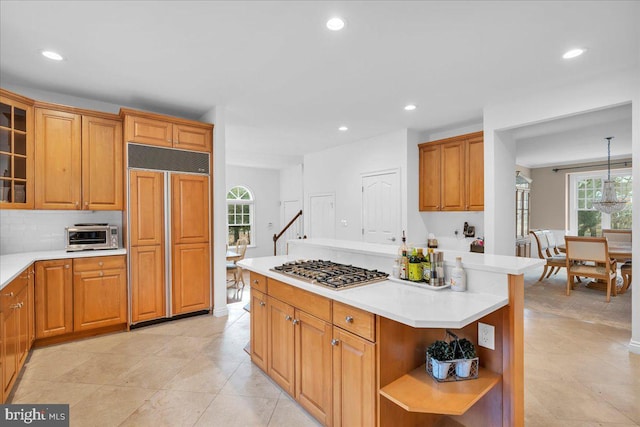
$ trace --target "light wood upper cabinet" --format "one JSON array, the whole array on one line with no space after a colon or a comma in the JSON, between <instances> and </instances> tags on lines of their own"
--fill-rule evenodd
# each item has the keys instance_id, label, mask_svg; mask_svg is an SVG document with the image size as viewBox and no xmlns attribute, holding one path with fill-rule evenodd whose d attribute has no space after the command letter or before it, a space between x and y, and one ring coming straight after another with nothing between
<instances>
[{"instance_id":1,"label":"light wood upper cabinet","mask_svg":"<svg viewBox=\"0 0 640 427\"><path fill-rule=\"evenodd\" d=\"M199 127L177 124L173 126L173 147L183 149L211 152L212 148L212 130L208 128Z\"/></svg>"},{"instance_id":2,"label":"light wood upper cabinet","mask_svg":"<svg viewBox=\"0 0 640 427\"><path fill-rule=\"evenodd\" d=\"M441 210L446 211L464 210L464 146L463 142L454 142L446 144L442 144L441 149Z\"/></svg>"},{"instance_id":3,"label":"light wood upper cabinet","mask_svg":"<svg viewBox=\"0 0 640 427\"><path fill-rule=\"evenodd\" d=\"M211 307L210 300L211 284L210 277L210 267L211 261L209 255L209 243L179 244L173 245L172 258L173 258L172 271L172 291L173 315L209 309Z\"/></svg>"},{"instance_id":4,"label":"light wood upper cabinet","mask_svg":"<svg viewBox=\"0 0 640 427\"><path fill-rule=\"evenodd\" d=\"M123 206L123 159L122 126L121 121L88 116L82 116L82 174L83 208L91 210L121 210Z\"/></svg>"},{"instance_id":5,"label":"light wood upper cabinet","mask_svg":"<svg viewBox=\"0 0 640 427\"><path fill-rule=\"evenodd\" d=\"M113 257L80 258L73 261L74 268L73 277L73 307L74 331L76 332L125 323L127 322L127 299L126 268L124 256L112 256Z\"/></svg>"},{"instance_id":6,"label":"light wood upper cabinet","mask_svg":"<svg viewBox=\"0 0 640 427\"><path fill-rule=\"evenodd\" d=\"M69 333L73 331L73 286L72 259L61 259L63 260L41 261L36 262L35 299L36 338L42 338Z\"/></svg>"},{"instance_id":7,"label":"light wood upper cabinet","mask_svg":"<svg viewBox=\"0 0 640 427\"><path fill-rule=\"evenodd\" d=\"M257 291L252 288L251 295L251 314L250 318L251 324L251 342L250 346L251 354L251 359L254 364L266 372L268 369L268 324L267 297L264 293Z\"/></svg>"},{"instance_id":8,"label":"light wood upper cabinet","mask_svg":"<svg viewBox=\"0 0 640 427\"><path fill-rule=\"evenodd\" d=\"M435 211L440 210L440 167L441 145L436 144L432 145L421 146L419 152L419 174L420 178L419 193L419 202L421 211Z\"/></svg>"},{"instance_id":9,"label":"light wood upper cabinet","mask_svg":"<svg viewBox=\"0 0 640 427\"><path fill-rule=\"evenodd\" d=\"M334 344L333 349L333 423L334 427L365 426L373 426L376 422L376 377L375 344L334 326L333 331Z\"/></svg>"},{"instance_id":10,"label":"light wood upper cabinet","mask_svg":"<svg viewBox=\"0 0 640 427\"><path fill-rule=\"evenodd\" d=\"M164 219L164 175L160 172L152 172L133 170L129 172L129 188L130 196L129 211L130 221L129 219L131 246L154 245L162 245L164 241L164 234L165 230Z\"/></svg>"},{"instance_id":11,"label":"light wood upper cabinet","mask_svg":"<svg viewBox=\"0 0 640 427\"><path fill-rule=\"evenodd\" d=\"M124 117L125 129L125 142L131 142L164 147L197 151L212 152L213 125L151 113L126 109L120 109L120 115Z\"/></svg>"},{"instance_id":12,"label":"light wood upper cabinet","mask_svg":"<svg viewBox=\"0 0 640 427\"><path fill-rule=\"evenodd\" d=\"M78 114L70 111L35 107L35 155L36 163L35 186L35 208L43 209L121 210L123 206L123 161L122 126L119 118L109 118Z\"/></svg>"},{"instance_id":13,"label":"light wood upper cabinet","mask_svg":"<svg viewBox=\"0 0 640 427\"><path fill-rule=\"evenodd\" d=\"M131 275L131 319L133 323L160 318L166 316L164 253L163 246L159 245L152 245L148 246L137 246L131 247L130 252L131 261L130 265Z\"/></svg>"},{"instance_id":14,"label":"light wood upper cabinet","mask_svg":"<svg viewBox=\"0 0 640 427\"><path fill-rule=\"evenodd\" d=\"M9 208L20 209L34 209L34 116L33 101L16 94L0 89L0 208L5 209Z\"/></svg>"},{"instance_id":15,"label":"light wood upper cabinet","mask_svg":"<svg viewBox=\"0 0 640 427\"><path fill-rule=\"evenodd\" d=\"M35 156L36 160L35 188L36 194L35 209L82 209L81 198L82 161L81 157L82 125L81 115L48 109L36 108L35 122L36 126L35 138L36 144Z\"/></svg>"},{"instance_id":16,"label":"light wood upper cabinet","mask_svg":"<svg viewBox=\"0 0 640 427\"><path fill-rule=\"evenodd\" d=\"M484 149L483 136L477 136L477 137L466 140L466 205L465 210L474 211L480 211L484 210Z\"/></svg>"},{"instance_id":17,"label":"light wood upper cabinet","mask_svg":"<svg viewBox=\"0 0 640 427\"><path fill-rule=\"evenodd\" d=\"M172 241L174 244L193 243L209 242L209 181L207 176L184 174L172 174Z\"/></svg>"},{"instance_id":18,"label":"light wood upper cabinet","mask_svg":"<svg viewBox=\"0 0 640 427\"><path fill-rule=\"evenodd\" d=\"M443 140L420 144L419 149L419 207L421 211L453 211L484 210L484 174L483 151L483 136L482 131Z\"/></svg>"},{"instance_id":19,"label":"light wood upper cabinet","mask_svg":"<svg viewBox=\"0 0 640 427\"><path fill-rule=\"evenodd\" d=\"M165 147L172 147L173 143L173 125L169 122L161 120L156 120L130 115L125 116L125 138L127 142L132 142Z\"/></svg>"}]
</instances>

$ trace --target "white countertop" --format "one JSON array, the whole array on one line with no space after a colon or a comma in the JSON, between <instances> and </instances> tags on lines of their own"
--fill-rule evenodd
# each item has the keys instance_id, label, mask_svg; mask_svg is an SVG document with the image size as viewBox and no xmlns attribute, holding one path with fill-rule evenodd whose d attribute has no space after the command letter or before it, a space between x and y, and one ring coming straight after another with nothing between
<instances>
[{"instance_id":1,"label":"white countertop","mask_svg":"<svg viewBox=\"0 0 640 427\"><path fill-rule=\"evenodd\" d=\"M65 250L28 252L4 255L0 255L0 289L2 289L10 282L20 274L35 261L60 259L75 258L94 257L120 255L126 255L126 249L109 249L107 250L84 251L72 252L66 252Z\"/></svg>"},{"instance_id":2,"label":"white countertop","mask_svg":"<svg viewBox=\"0 0 640 427\"><path fill-rule=\"evenodd\" d=\"M445 262L453 264L457 256L461 256L464 269L471 269L475 270L518 275L530 270L544 265L546 261L542 259L477 253L442 249L434 249L443 253ZM398 245L388 245L345 240L329 239L300 239L288 241L289 244L331 249L360 254L371 255L386 256L394 258L397 257Z\"/></svg>"},{"instance_id":3,"label":"white countertop","mask_svg":"<svg viewBox=\"0 0 640 427\"><path fill-rule=\"evenodd\" d=\"M437 290L422 289L412 285L388 281L337 291L290 277L269 269L295 258L288 256L276 256L241 260L238 264L244 268L291 285L399 322L416 328L448 328L459 329L508 304L508 296L475 292L454 292L449 289Z\"/></svg>"}]
</instances>

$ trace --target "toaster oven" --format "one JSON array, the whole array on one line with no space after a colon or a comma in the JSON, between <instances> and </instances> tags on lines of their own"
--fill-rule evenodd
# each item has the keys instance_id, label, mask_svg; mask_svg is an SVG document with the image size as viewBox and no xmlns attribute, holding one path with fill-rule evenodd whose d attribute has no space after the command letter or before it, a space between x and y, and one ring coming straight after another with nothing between
<instances>
[{"instance_id":1,"label":"toaster oven","mask_svg":"<svg viewBox=\"0 0 640 427\"><path fill-rule=\"evenodd\" d=\"M76 224L72 227L66 227L66 249L68 252L75 251L94 250L115 249L119 248L119 233L118 226L105 224Z\"/></svg>"}]
</instances>

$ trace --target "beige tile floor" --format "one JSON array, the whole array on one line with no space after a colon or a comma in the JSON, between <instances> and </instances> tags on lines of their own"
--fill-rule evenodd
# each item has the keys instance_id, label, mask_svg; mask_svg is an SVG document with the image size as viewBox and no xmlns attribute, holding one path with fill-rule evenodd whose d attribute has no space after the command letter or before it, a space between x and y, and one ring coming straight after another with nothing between
<instances>
[{"instance_id":1,"label":"beige tile floor","mask_svg":"<svg viewBox=\"0 0 640 427\"><path fill-rule=\"evenodd\" d=\"M244 302L230 305L230 315L225 318L201 316L106 336L34 350L15 388L11 403L70 403L71 426L314 426L319 425L258 369L253 366L243 349L249 338L249 316L242 308ZM568 318L528 308L525 313L525 414L527 426L581 426L640 426L640 356L629 354L626 347L629 340L629 330ZM248 288L241 297L235 295L235 300L248 301Z\"/></svg>"}]
</instances>

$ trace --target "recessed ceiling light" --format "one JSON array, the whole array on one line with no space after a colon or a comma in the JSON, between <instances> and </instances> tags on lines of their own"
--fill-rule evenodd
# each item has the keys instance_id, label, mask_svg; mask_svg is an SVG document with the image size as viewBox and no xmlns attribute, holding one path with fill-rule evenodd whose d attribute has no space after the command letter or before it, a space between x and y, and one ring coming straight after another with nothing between
<instances>
[{"instance_id":1,"label":"recessed ceiling light","mask_svg":"<svg viewBox=\"0 0 640 427\"><path fill-rule=\"evenodd\" d=\"M53 51L49 51L45 50L46 51L42 51L42 55L49 59L57 61L62 61L63 59L62 55L61 55L58 53Z\"/></svg>"},{"instance_id":2,"label":"recessed ceiling light","mask_svg":"<svg viewBox=\"0 0 640 427\"><path fill-rule=\"evenodd\" d=\"M409 104L404 107L404 110L408 111L412 111L416 109L417 108L416 105L412 104Z\"/></svg>"},{"instance_id":3,"label":"recessed ceiling light","mask_svg":"<svg viewBox=\"0 0 640 427\"><path fill-rule=\"evenodd\" d=\"M579 49L574 49L570 50L563 54L563 58L565 59L569 59L577 57L581 55L585 52L585 49L583 49L577 48Z\"/></svg>"},{"instance_id":4,"label":"recessed ceiling light","mask_svg":"<svg viewBox=\"0 0 640 427\"><path fill-rule=\"evenodd\" d=\"M338 17L333 17L327 21L326 25L328 29L334 31L338 31L344 28L345 24L344 20Z\"/></svg>"},{"instance_id":5,"label":"recessed ceiling light","mask_svg":"<svg viewBox=\"0 0 640 427\"><path fill-rule=\"evenodd\" d=\"M348 127L346 126L341 126L337 129L340 131L344 132L348 130Z\"/></svg>"}]
</instances>

